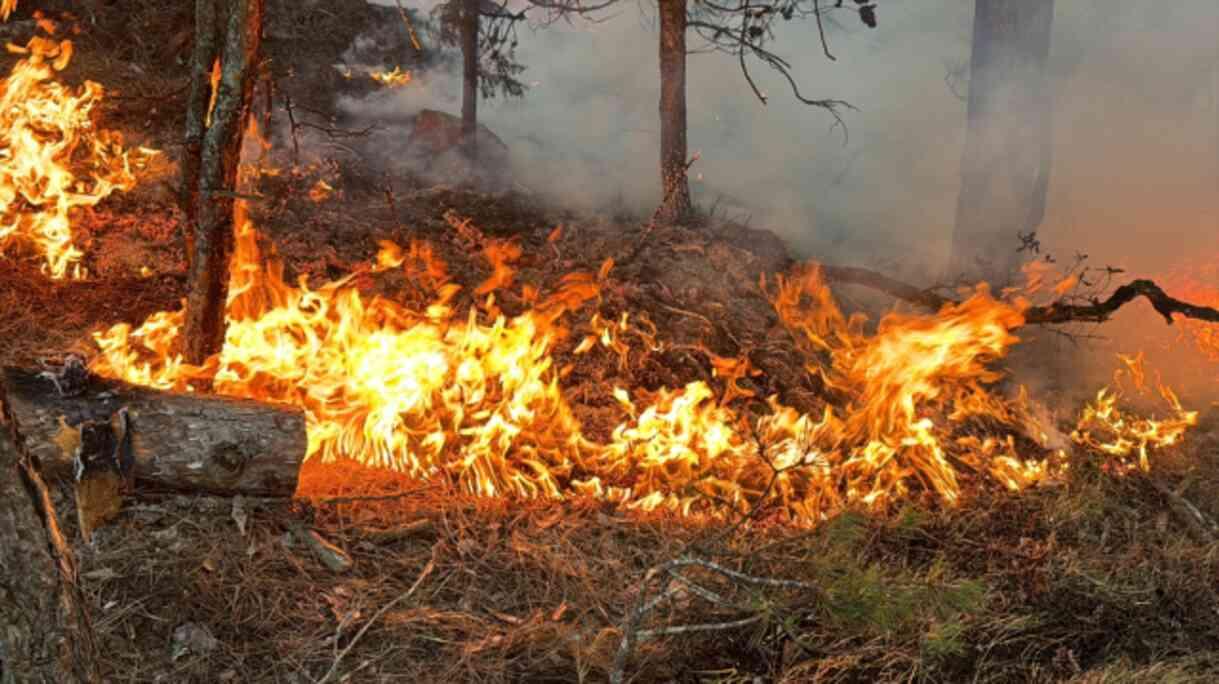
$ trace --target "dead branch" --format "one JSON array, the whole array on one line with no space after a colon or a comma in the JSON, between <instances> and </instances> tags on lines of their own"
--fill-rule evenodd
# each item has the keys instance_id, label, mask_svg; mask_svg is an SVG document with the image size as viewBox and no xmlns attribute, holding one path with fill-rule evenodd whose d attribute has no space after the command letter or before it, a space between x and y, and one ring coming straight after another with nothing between
<instances>
[{"instance_id":1,"label":"dead branch","mask_svg":"<svg viewBox=\"0 0 1219 684\"><path fill-rule=\"evenodd\" d=\"M411 597L427 577L431 575L435 568L439 547L438 543L433 549L432 557L422 570L416 580L406 592L381 607L355 635L342 652L337 654L329 670L318 680L318 684L323 684L331 679L335 674L342 660L355 646L374 623L394 606Z\"/></svg>"},{"instance_id":2,"label":"dead branch","mask_svg":"<svg viewBox=\"0 0 1219 684\"><path fill-rule=\"evenodd\" d=\"M1119 287L1105 300L1094 299L1088 304L1073 304L1060 300L1047 305L1030 307L1024 313L1025 325L1044 325L1074 322L1106 322L1119 308L1140 297L1147 299L1156 311L1164 317L1167 323L1172 324L1174 313L1188 318L1210 322L1219 322L1219 310L1186 302L1170 296L1152 280L1138 279ZM921 289L865 268L821 265L822 271L828 281L865 286L882 292L895 298L934 310L961 303L940 295L931 290Z\"/></svg>"},{"instance_id":3,"label":"dead branch","mask_svg":"<svg viewBox=\"0 0 1219 684\"><path fill-rule=\"evenodd\" d=\"M1184 524L1197 541L1204 544L1212 543L1219 538L1219 525L1212 519L1180 494L1149 478L1145 478L1147 482L1168 501L1173 512Z\"/></svg>"},{"instance_id":4,"label":"dead branch","mask_svg":"<svg viewBox=\"0 0 1219 684\"><path fill-rule=\"evenodd\" d=\"M645 615L684 588L692 593L714 604L745 610L740 606L735 606L718 594L696 583L676 570L685 567L700 567L733 581L759 586L803 589L817 591L817 585L798 581L750 575L707 560L687 557L674 559L654 567L647 572L641 585L635 609L628 614L622 629L622 638L615 656L609 679L612 684L621 684L625 679L625 669L639 641L657 637L698 632L730 630L759 622L768 616L763 612L727 622L677 625L640 631L639 625ZM657 595L650 600L645 600L647 583L659 574L662 578ZM672 580L677 580L681 586L672 586Z\"/></svg>"}]
</instances>

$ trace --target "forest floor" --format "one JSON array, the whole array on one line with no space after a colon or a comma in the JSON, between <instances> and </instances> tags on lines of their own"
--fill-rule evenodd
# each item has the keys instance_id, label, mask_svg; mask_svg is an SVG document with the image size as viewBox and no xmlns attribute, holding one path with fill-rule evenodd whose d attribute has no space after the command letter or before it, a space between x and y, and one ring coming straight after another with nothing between
<instances>
[{"instance_id":1,"label":"forest floor","mask_svg":"<svg viewBox=\"0 0 1219 684\"><path fill-rule=\"evenodd\" d=\"M624 667L629 681L752 682L756 681L1207 682L1219 681L1219 547L1173 512L1181 498L1219 519L1219 411L1209 410L1183 445L1159 456L1152 474L1115 477L1083 458L1060 483L1013 493L986 488L950 508L920 497L885 514L846 512L813 529L696 523L670 516L630 514L598 501L525 502L482 499L347 464L305 464L298 499L234 499L168 494L140 496L78 552L83 590L90 605L108 682L604 681L611 673L631 614L660 590L656 569L676 559L695 559L684 572L698 587L673 594L635 625L642 637ZM681 350L697 344L725 357L748 352L762 375L744 380L746 388L809 413L822 408L824 388L805 371L802 354L756 283L793 265L781 242L769 233L711 221L699 228L649 228L641 217L569 212L515 191L488 192L431 181L341 152L259 183L251 214L287 264L288 276L316 284L349 274L374 256L378 241L427 240L468 294L491 268L461 243L452 218L468 219L486 236L510 238L522 247L517 279L548 284L575 270L594 272L612 257L615 286L569 324L580 331L592 316L647 315L671 346L623 365L610 352L576 356L577 335L554 350L556 365L572 365L561 386L593 438L606 433L621 417L607 387L656 388L714 379L707 358ZM184 252L172 190L189 49L190 2L171 9L151 0L118 0L82 23L68 80L95 79L114 93L100 117L133 141L167 151L163 178L81 214L76 225L91 280L51 282L28 260L0 257L0 365L32 365L41 356L73 349L91 353L89 332L177 307L184 293ZM321 76L359 33L383 16L354 0L330 4L269 2L268 51L286 92L318 109L338 82ZM301 543L300 528L314 530L351 557L350 569L329 570ZM32 29L25 6L5 29L8 39L21 44ZM864 291L853 295L854 306L875 315L891 304ZM308 197L318 179L336 190L321 203ZM374 281L361 286L388 297L409 296ZM499 304L509 316L526 305L507 297ZM70 493L57 491L58 504L70 512ZM712 632L676 627L714 625Z\"/></svg>"}]
</instances>

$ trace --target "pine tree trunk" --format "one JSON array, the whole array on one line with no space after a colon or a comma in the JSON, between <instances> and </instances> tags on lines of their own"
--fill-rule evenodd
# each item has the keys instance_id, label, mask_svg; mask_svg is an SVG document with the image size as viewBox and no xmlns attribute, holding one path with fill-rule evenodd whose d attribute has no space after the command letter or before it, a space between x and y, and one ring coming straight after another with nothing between
<instances>
[{"instance_id":1,"label":"pine tree trunk","mask_svg":"<svg viewBox=\"0 0 1219 684\"><path fill-rule=\"evenodd\" d=\"M59 527L47 488L34 461L24 452L16 424L0 416L0 684L34 682L56 684L63 682L100 682L95 643L82 596L77 584L76 564L69 545ZM0 388L0 404L4 397Z\"/></svg>"},{"instance_id":2,"label":"pine tree trunk","mask_svg":"<svg viewBox=\"0 0 1219 684\"><path fill-rule=\"evenodd\" d=\"M1045 70L1049 52L1054 6L1054 0L976 0L967 113L968 126L949 276L989 282L997 288L1010 284L1021 260L1019 235L1035 232L1044 218L1052 152L1052 93Z\"/></svg>"},{"instance_id":3,"label":"pine tree trunk","mask_svg":"<svg viewBox=\"0 0 1219 684\"><path fill-rule=\"evenodd\" d=\"M480 16L479 11L480 0L463 0L460 33L461 48L463 56L462 138L464 151L470 160L477 159L477 118L479 66L478 36Z\"/></svg>"},{"instance_id":4,"label":"pine tree trunk","mask_svg":"<svg viewBox=\"0 0 1219 684\"><path fill-rule=\"evenodd\" d=\"M221 51L221 75L211 122L202 138L196 230L190 262L183 351L188 362L199 364L222 349L225 332L225 313L229 276L229 266L234 240L233 220L234 198L242 137L249 112L261 37L263 0L229 0L224 41Z\"/></svg>"},{"instance_id":5,"label":"pine tree trunk","mask_svg":"<svg viewBox=\"0 0 1219 684\"><path fill-rule=\"evenodd\" d=\"M211 97L210 73L218 54L219 33L217 24L218 12L218 0L196 0L194 38L194 44L191 61L191 79L187 102L184 151L182 162L182 183L180 191L180 204L186 219L184 224L187 259L193 258L193 249L198 207L199 178L203 140Z\"/></svg>"},{"instance_id":6,"label":"pine tree trunk","mask_svg":"<svg viewBox=\"0 0 1219 684\"><path fill-rule=\"evenodd\" d=\"M660 33L659 56L661 87L659 110L661 123L660 146L660 167L663 196L655 218L663 222L682 223L690 217L692 209L687 170L686 36L687 20L687 0L659 0Z\"/></svg>"}]
</instances>

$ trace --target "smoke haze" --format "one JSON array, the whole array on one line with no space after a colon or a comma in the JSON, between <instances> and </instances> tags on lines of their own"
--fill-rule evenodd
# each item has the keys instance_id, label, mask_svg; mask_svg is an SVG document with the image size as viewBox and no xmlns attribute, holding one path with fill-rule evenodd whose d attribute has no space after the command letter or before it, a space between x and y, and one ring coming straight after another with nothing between
<instances>
[{"instance_id":1,"label":"smoke haze","mask_svg":"<svg viewBox=\"0 0 1219 684\"><path fill-rule=\"evenodd\" d=\"M753 74L771 99L765 107L753 97L734 59L722 54L692 55L688 77L690 151L701 155L691 178L696 201L780 234L798 255L881 268L929 284L946 264L960 180L973 1L888 0L879 4L879 28L869 31L849 12L836 13L826 30L836 62L825 58L812 21L781 25L774 47L787 58L806 97L843 99L859 109L844 112L849 138L826 111L797 103L780 77L759 64ZM1054 148L1046 218L1038 234L1044 248L1063 263L1084 252L1090 264L1125 267L1130 275L1160 275L1186 260L1219 258L1219 4L1212 0L1149 3L1136 0L1058 0L1049 67L1054 93ZM658 201L657 35L652 4L626 2L599 24L576 20L535 31L522 29L518 57L528 68L522 80L534 84L523 99L480 102L480 119L511 147L515 181L568 206L599 207L619 203L645 213ZM435 72L385 97L348 105L370 116L411 113L427 106L458 113L461 75ZM1159 318L1139 304L1101 331L1118 352ZM1176 337L1158 326L1151 332L1162 342Z\"/></svg>"}]
</instances>

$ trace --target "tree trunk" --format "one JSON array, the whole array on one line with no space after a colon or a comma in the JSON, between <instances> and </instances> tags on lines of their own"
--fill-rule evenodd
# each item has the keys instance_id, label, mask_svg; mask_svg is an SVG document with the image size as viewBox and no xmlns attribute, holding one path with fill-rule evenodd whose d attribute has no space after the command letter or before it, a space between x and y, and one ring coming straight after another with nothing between
<instances>
[{"instance_id":1,"label":"tree trunk","mask_svg":"<svg viewBox=\"0 0 1219 684\"><path fill-rule=\"evenodd\" d=\"M692 208L687 173L687 155L686 50L687 0L659 0L660 33L659 54L661 89L659 107L661 125L660 144L660 169L662 184L662 201L655 218L663 222L678 223L686 221L692 213Z\"/></svg>"},{"instance_id":2,"label":"tree trunk","mask_svg":"<svg viewBox=\"0 0 1219 684\"><path fill-rule=\"evenodd\" d=\"M1050 46L1054 0L976 0L967 110L968 126L949 277L989 282L996 287L1009 286L1021 260L1019 235L1034 233L1044 218L1052 151L1052 94L1045 72Z\"/></svg>"},{"instance_id":3,"label":"tree trunk","mask_svg":"<svg viewBox=\"0 0 1219 684\"><path fill-rule=\"evenodd\" d=\"M62 397L52 383L28 371L9 368L3 371L3 385L9 398L9 410L21 426L29 454L38 461L48 477L65 478L72 476L80 426L85 421L106 421L122 407L128 410L131 472L136 482L151 489L265 496L293 496L300 468L308 447L304 414L297 408L232 398L155 390L93 377L83 391L71 397Z\"/></svg>"},{"instance_id":4,"label":"tree trunk","mask_svg":"<svg viewBox=\"0 0 1219 684\"><path fill-rule=\"evenodd\" d=\"M211 122L203 136L200 160L197 227L190 261L184 335L184 356L189 363L201 364L210 356L219 352L223 344L230 261L234 239L234 196L243 131L248 116L260 44L264 0L227 0L228 11L224 41L221 51L221 75Z\"/></svg>"},{"instance_id":5,"label":"tree trunk","mask_svg":"<svg viewBox=\"0 0 1219 684\"><path fill-rule=\"evenodd\" d=\"M56 684L62 682L100 682L95 643L82 596L77 585L76 565L70 547L60 529L48 490L33 460L22 449L21 436L14 422L0 418L0 684L34 682ZM4 403L1 387L0 403Z\"/></svg>"},{"instance_id":6,"label":"tree trunk","mask_svg":"<svg viewBox=\"0 0 1219 684\"><path fill-rule=\"evenodd\" d=\"M203 138L212 97L211 71L218 55L219 32L217 24L217 0L196 0L194 39L194 45L191 60L191 77L187 103L184 149L182 163L182 183L180 191L180 204L185 216L184 228L187 258L192 259L198 207L199 179Z\"/></svg>"},{"instance_id":7,"label":"tree trunk","mask_svg":"<svg viewBox=\"0 0 1219 684\"><path fill-rule=\"evenodd\" d=\"M472 160L477 159L477 118L479 67L479 54L478 37L480 17L479 12L480 0L463 0L460 30L460 38L463 62L462 128L461 128L463 147L468 158Z\"/></svg>"}]
</instances>

